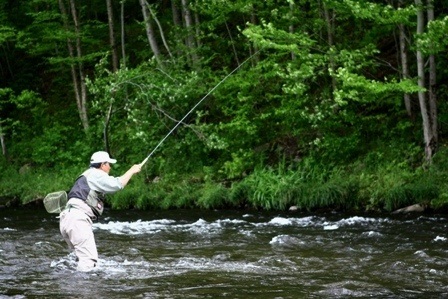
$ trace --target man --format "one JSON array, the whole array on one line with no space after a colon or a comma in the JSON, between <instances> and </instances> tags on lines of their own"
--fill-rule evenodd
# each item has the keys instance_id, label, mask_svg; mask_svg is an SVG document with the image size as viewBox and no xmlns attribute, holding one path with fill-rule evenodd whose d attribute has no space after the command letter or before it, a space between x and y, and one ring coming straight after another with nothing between
<instances>
[{"instance_id":1,"label":"man","mask_svg":"<svg viewBox=\"0 0 448 299\"><path fill-rule=\"evenodd\" d=\"M80 175L74 184L68 195L68 201L66 207L60 214L60 231L70 250L74 250L78 261L77 271L90 271L95 267L98 260L98 255L92 227L92 223L102 214L104 195L118 191L124 188L134 174L140 172L142 166L138 164L134 165L120 177L114 177L109 175L111 164L116 163L116 160L111 158L107 152L101 151L94 153L91 157L90 164L90 168Z\"/></svg>"}]
</instances>

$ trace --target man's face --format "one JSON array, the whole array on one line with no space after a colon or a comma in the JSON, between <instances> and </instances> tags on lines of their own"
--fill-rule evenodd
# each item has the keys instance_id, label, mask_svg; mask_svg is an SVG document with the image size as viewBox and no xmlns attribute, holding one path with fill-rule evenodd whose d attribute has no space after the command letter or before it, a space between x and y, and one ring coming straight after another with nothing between
<instances>
[{"instance_id":1,"label":"man's face","mask_svg":"<svg viewBox=\"0 0 448 299\"><path fill-rule=\"evenodd\" d=\"M109 162L104 162L103 164L102 162L100 169L104 171L105 171L108 175L111 169L111 166Z\"/></svg>"}]
</instances>

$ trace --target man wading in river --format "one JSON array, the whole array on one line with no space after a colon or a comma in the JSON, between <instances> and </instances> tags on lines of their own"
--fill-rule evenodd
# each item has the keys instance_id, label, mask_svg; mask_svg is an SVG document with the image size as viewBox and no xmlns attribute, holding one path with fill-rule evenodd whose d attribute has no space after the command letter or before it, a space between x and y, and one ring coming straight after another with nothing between
<instances>
[{"instance_id":1,"label":"man wading in river","mask_svg":"<svg viewBox=\"0 0 448 299\"><path fill-rule=\"evenodd\" d=\"M119 177L114 177L109 175L111 164L116 163L116 159L111 159L108 153L103 151L93 153L90 162L90 168L83 173L76 181L68 194L68 201L66 207L60 214L60 231L70 250L74 250L77 257L78 263L77 271L90 271L95 267L98 260L98 255L92 227L92 223L103 213L103 200L105 194L114 193L124 188L134 174L140 172L141 168L140 164L133 165L126 173Z\"/></svg>"}]
</instances>

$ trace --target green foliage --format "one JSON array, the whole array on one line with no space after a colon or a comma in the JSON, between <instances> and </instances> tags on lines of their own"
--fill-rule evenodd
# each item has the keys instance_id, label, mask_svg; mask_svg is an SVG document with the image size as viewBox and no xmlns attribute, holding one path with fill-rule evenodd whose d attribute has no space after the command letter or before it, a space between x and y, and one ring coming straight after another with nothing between
<instances>
[{"instance_id":1,"label":"green foliage","mask_svg":"<svg viewBox=\"0 0 448 299\"><path fill-rule=\"evenodd\" d=\"M251 175L244 179L243 186L247 186L242 191L240 186L236 191L236 194L247 194L247 198L248 204L255 208L260 208L268 210L284 210L293 205L297 205L299 208L308 210L332 206L339 208L344 204L338 204L345 201L351 200L347 194L351 193L353 186L347 183L344 178L339 179L342 184L334 181L331 177L331 170L322 166L310 164L305 162L296 169L287 169L284 164L280 164L280 167L276 170L270 168L266 169L256 169Z\"/></svg>"},{"instance_id":2,"label":"green foliage","mask_svg":"<svg viewBox=\"0 0 448 299\"><path fill-rule=\"evenodd\" d=\"M350 13L358 19L365 20L371 20L377 23L382 24L391 24L408 23L410 18L415 14L413 4L403 8L396 9L390 5L384 5L381 3L374 3L370 1L361 1L345 0L343 1L328 1L331 6L336 6L345 7L344 11L350 11Z\"/></svg>"},{"instance_id":3,"label":"green foliage","mask_svg":"<svg viewBox=\"0 0 448 299\"><path fill-rule=\"evenodd\" d=\"M76 34L70 17L66 28L57 2L46 0L18 0L0 4L0 42L3 50L0 54L0 130L7 152L2 179L2 196L19 196L26 201L40 197L51 189L50 182L55 180L55 185L74 179L85 166L93 150L105 149L104 132L108 131L109 151L120 161L113 170L119 173L153 153L145 167L145 173L135 179L122 191L110 197L110 207L144 209L245 207L272 210L284 210L293 204L306 211L324 208L390 210L416 202L428 202L442 207L448 197L445 186L447 166L439 151L428 169L422 170L421 122L415 95L419 90L415 77L404 80L398 63L400 50L396 38L397 25L403 24L407 32L415 32L415 7L410 1L397 8L383 2L358 0L292 1L196 1L189 6L198 18L195 28L184 28L173 23L171 7L164 2L151 6L158 18L156 41L164 38L160 63L153 56L141 19L141 8L137 1L124 1L124 52L119 70L112 73L106 4L99 1L87 6L77 1L80 35ZM443 52L446 47L446 16L439 2L435 2L436 20L428 25L423 35L409 38L409 49L420 49L426 54L437 54L438 98L446 98L446 69ZM72 84L72 67L82 65L86 76L86 100L90 129L85 133L81 127ZM439 100L440 145L446 136L447 105ZM411 95L415 120L407 115L403 103L403 94ZM409 55L410 74L415 74L415 59ZM15 170L26 164L31 168L30 174ZM53 177L48 174L63 168L61 176ZM67 40L72 42L74 54L70 56ZM121 2L113 1L114 11L119 11ZM194 46L183 42L194 36ZM80 52L76 51L76 37L80 40Z\"/></svg>"},{"instance_id":4,"label":"green foliage","mask_svg":"<svg viewBox=\"0 0 448 299\"><path fill-rule=\"evenodd\" d=\"M317 209L332 208L338 210L357 210L363 208L363 204L359 199L359 182L357 178L350 175L343 171L339 171L335 168L330 175L329 179L323 182L318 182L313 184L314 188L309 189L307 194L304 197L304 201L299 203L307 209Z\"/></svg>"},{"instance_id":5,"label":"green foliage","mask_svg":"<svg viewBox=\"0 0 448 299\"><path fill-rule=\"evenodd\" d=\"M49 171L50 170L43 168L35 168L28 164L23 166L18 169L9 165L4 160L0 165L0 197L15 198L19 198L23 204L37 200L41 200L49 193L62 190L70 190L76 176L71 173L62 169Z\"/></svg>"},{"instance_id":6,"label":"green foliage","mask_svg":"<svg viewBox=\"0 0 448 299\"><path fill-rule=\"evenodd\" d=\"M154 208L151 206L140 206L139 204L143 198L147 198L149 189L147 185L143 181L142 177L135 176L123 190L112 195L109 195L106 197L108 205L113 209L124 209L141 208L141 209Z\"/></svg>"},{"instance_id":7,"label":"green foliage","mask_svg":"<svg viewBox=\"0 0 448 299\"><path fill-rule=\"evenodd\" d=\"M247 208L267 210L285 210L294 205L305 211L314 211L324 209L332 209L340 211L361 211L365 210L390 211L416 203L428 205L434 208L442 208L448 205L447 197L448 191L445 187L446 173L443 169L448 167L443 159L438 160L427 170L413 170L404 163L398 163L385 155L378 152L348 165L336 167L325 166L314 160L305 160L297 164L296 168L288 168L283 163L278 169L268 168L258 168L245 178L226 187L221 183L211 181L187 180L179 177L155 178L151 180L140 174L133 177L124 190L108 196L107 201L109 206L114 209L150 209L195 208L206 209ZM68 190L76 177L83 169L68 168L52 171L27 165L18 170L3 161L0 167L0 197L20 198L23 203L41 199L48 193L60 190Z\"/></svg>"},{"instance_id":8,"label":"green foliage","mask_svg":"<svg viewBox=\"0 0 448 299\"><path fill-rule=\"evenodd\" d=\"M173 207L176 208L190 208L194 207L194 202L200 195L197 190L198 190L197 184L183 180L179 182L169 182L175 185L167 188L167 192L166 196L162 199L161 204L162 208L166 208L165 209Z\"/></svg>"},{"instance_id":9,"label":"green foliage","mask_svg":"<svg viewBox=\"0 0 448 299\"><path fill-rule=\"evenodd\" d=\"M396 186L390 190L385 196L385 207L384 207L386 211L392 211L402 207L416 203L428 204L431 200L439 198L439 187L432 182L422 182L417 180L408 185Z\"/></svg>"},{"instance_id":10,"label":"green foliage","mask_svg":"<svg viewBox=\"0 0 448 299\"><path fill-rule=\"evenodd\" d=\"M432 21L428 24L427 32L423 33L422 35L417 37L417 45L418 49L428 55L431 54L437 54L442 52L446 52L448 45L447 37L448 27L448 16L446 16L442 19L439 19Z\"/></svg>"},{"instance_id":11,"label":"green foliage","mask_svg":"<svg viewBox=\"0 0 448 299\"><path fill-rule=\"evenodd\" d=\"M230 206L237 208L247 208L248 204L248 199L253 192L253 187L248 180L241 180L236 182L232 183L230 190L229 199L228 199Z\"/></svg>"},{"instance_id":12,"label":"green foliage","mask_svg":"<svg viewBox=\"0 0 448 299\"><path fill-rule=\"evenodd\" d=\"M194 125L194 114L190 115L184 122L178 123L188 113L192 106L198 102L206 91L206 87L202 83L204 78L199 77L196 72L186 72L174 69L162 71L155 69L153 63L143 64L134 69L122 69L115 73L110 73L104 65L105 59L98 65L95 80L88 80L87 85L94 98L92 104L93 111L100 116L92 123L98 132L102 132L107 111L112 107L112 115L110 121L110 134L111 146L115 155L127 157L128 161L143 160L148 153L156 148L169 132L169 137L158 150L157 156L149 162L168 167L189 169L189 165L184 163L192 159L192 163L198 163L195 156L203 154L203 144L199 137L204 136L200 129ZM182 166L177 160L181 157L186 157L182 161ZM123 143L131 146L121 147ZM164 157L160 157L160 153L164 153Z\"/></svg>"},{"instance_id":13,"label":"green foliage","mask_svg":"<svg viewBox=\"0 0 448 299\"><path fill-rule=\"evenodd\" d=\"M252 175L245 179L248 183L252 185L253 193L249 194L248 203L254 207L260 207L266 210L284 210L287 206L291 204L292 200L290 189L290 186L295 186L295 175L279 174L270 169L265 170L256 170Z\"/></svg>"},{"instance_id":14,"label":"green foliage","mask_svg":"<svg viewBox=\"0 0 448 299\"><path fill-rule=\"evenodd\" d=\"M229 200L229 190L220 184L216 184L206 183L203 187L200 193L201 193L199 197L196 202L196 204L199 208L212 209L224 208L227 207L227 203Z\"/></svg>"},{"instance_id":15,"label":"green foliage","mask_svg":"<svg viewBox=\"0 0 448 299\"><path fill-rule=\"evenodd\" d=\"M416 153L409 151L407 159L397 159L399 156L390 155L390 153L383 154L378 152L375 157L371 153L366 157L362 165L357 170L362 171L360 176L361 196L367 204L367 209L392 211L405 206L417 203L428 204L433 200L439 197L441 190L440 186L438 182L443 172L432 170L413 169L412 164L413 159L411 156ZM399 155L398 150L395 154ZM390 160L391 156L393 160Z\"/></svg>"},{"instance_id":16,"label":"green foliage","mask_svg":"<svg viewBox=\"0 0 448 299\"><path fill-rule=\"evenodd\" d=\"M2 44L7 41L13 39L15 35L14 28L12 28L8 26L0 25L0 44Z\"/></svg>"}]
</instances>

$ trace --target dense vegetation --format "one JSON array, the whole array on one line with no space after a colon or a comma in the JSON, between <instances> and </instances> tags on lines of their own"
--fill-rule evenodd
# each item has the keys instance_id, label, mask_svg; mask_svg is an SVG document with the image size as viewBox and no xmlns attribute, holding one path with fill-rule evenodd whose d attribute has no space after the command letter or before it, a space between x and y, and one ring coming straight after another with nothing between
<instances>
[{"instance_id":1,"label":"dense vegetation","mask_svg":"<svg viewBox=\"0 0 448 299\"><path fill-rule=\"evenodd\" d=\"M448 205L448 188L445 183L448 173L445 140L448 114L447 97L448 1L392 0L253 1L181 0L165 1L109 0L0 0L0 139L2 147L0 162L0 198L21 198L24 203L41 199L49 192L68 189L78 174L87 166L91 153L104 149L119 161L111 173L119 175L152 153L142 172L122 191L109 198L112 208L233 208L286 209L293 205L308 211L326 208L345 210L393 210L416 202L440 209Z\"/></svg>"}]
</instances>

